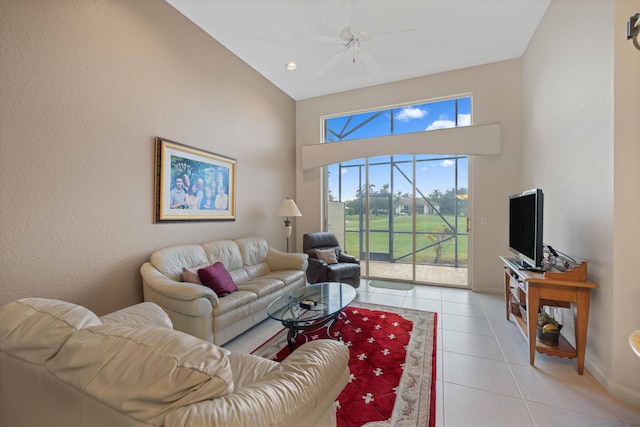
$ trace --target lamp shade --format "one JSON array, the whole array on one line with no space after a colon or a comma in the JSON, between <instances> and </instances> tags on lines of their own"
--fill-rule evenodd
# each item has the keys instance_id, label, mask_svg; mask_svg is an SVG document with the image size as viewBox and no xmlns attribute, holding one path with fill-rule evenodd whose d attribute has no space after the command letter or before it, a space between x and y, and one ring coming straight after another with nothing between
<instances>
[{"instance_id":1,"label":"lamp shade","mask_svg":"<svg viewBox=\"0 0 640 427\"><path fill-rule=\"evenodd\" d=\"M277 212L277 215L283 217L297 217L302 216L300 211L294 201L293 199L287 198L281 204Z\"/></svg>"}]
</instances>

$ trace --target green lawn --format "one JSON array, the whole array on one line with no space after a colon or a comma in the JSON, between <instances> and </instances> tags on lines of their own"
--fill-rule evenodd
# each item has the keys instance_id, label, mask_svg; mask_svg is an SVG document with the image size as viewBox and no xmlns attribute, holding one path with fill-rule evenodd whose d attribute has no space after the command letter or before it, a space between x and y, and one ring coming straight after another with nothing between
<instances>
[{"instance_id":1,"label":"green lawn","mask_svg":"<svg viewBox=\"0 0 640 427\"><path fill-rule=\"evenodd\" d=\"M434 248L419 251L432 242L425 235L432 233L446 224L438 215L418 215L416 224L417 232L416 244L418 251L416 256L417 262L430 264L434 263L435 253ZM408 257L400 259L397 262L412 262L411 254L412 246L412 233L413 225L411 216L393 216L393 232L394 230L393 253L394 260L408 254ZM385 215L371 215L370 220L370 242L372 254L378 253L389 254L389 218ZM346 251L359 257L359 219L357 215L346 216ZM446 246L438 264L453 264L455 259L455 241L451 240L442 244ZM458 237L458 265L466 265L468 258L467 252L468 244L468 239L466 234ZM458 229L465 232L466 224L466 217L458 216ZM446 220L455 227L454 216L445 216Z\"/></svg>"}]
</instances>

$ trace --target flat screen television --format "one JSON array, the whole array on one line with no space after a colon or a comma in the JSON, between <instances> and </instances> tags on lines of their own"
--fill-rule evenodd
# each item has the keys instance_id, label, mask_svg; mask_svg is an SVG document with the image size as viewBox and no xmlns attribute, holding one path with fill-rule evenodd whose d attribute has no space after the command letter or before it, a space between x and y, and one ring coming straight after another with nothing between
<instances>
[{"instance_id":1,"label":"flat screen television","mask_svg":"<svg viewBox=\"0 0 640 427\"><path fill-rule=\"evenodd\" d=\"M541 269L543 256L543 209L544 199L542 190L538 189L532 189L509 197L509 247L510 251L517 255L521 262L522 267L527 268Z\"/></svg>"}]
</instances>

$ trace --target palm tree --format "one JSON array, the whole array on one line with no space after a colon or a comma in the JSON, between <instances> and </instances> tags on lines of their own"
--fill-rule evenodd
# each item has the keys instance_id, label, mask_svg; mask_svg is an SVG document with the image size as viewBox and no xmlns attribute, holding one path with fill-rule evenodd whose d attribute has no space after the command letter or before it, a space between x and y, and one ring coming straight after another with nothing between
<instances>
[{"instance_id":1,"label":"palm tree","mask_svg":"<svg viewBox=\"0 0 640 427\"><path fill-rule=\"evenodd\" d=\"M438 204L443 194L440 190L436 189L437 190L433 190L429 195L429 198L433 203Z\"/></svg>"},{"instance_id":2,"label":"palm tree","mask_svg":"<svg viewBox=\"0 0 640 427\"><path fill-rule=\"evenodd\" d=\"M398 214L401 210L403 206L403 195L401 191L397 191L394 197L393 203L394 207L394 212Z\"/></svg>"}]
</instances>

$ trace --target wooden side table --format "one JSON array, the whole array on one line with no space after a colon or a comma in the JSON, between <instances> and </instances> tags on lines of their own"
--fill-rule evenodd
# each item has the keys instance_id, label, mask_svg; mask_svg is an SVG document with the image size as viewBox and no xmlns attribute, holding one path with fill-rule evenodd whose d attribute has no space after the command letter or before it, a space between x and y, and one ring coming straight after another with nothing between
<instances>
[{"instance_id":1,"label":"wooden side table","mask_svg":"<svg viewBox=\"0 0 640 427\"><path fill-rule=\"evenodd\" d=\"M586 280L586 263L567 273L556 272L536 273L521 269L515 261L509 258L500 257L505 265L505 295L507 320L513 317L529 344L530 365L534 365L535 351L554 356L565 357L578 359L578 374L583 375L589 312L589 304L590 290L599 286ZM574 306L575 349L561 334L558 345L547 345L536 340L538 311L541 306L554 306L567 308ZM511 302L515 299L520 304L526 304L526 320L520 312L512 309Z\"/></svg>"}]
</instances>

